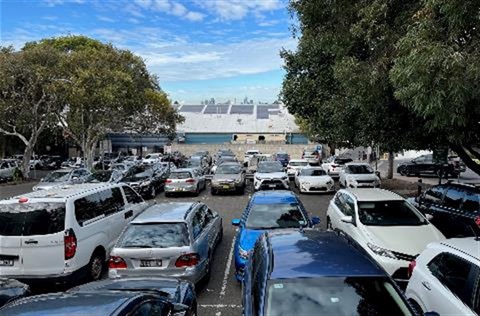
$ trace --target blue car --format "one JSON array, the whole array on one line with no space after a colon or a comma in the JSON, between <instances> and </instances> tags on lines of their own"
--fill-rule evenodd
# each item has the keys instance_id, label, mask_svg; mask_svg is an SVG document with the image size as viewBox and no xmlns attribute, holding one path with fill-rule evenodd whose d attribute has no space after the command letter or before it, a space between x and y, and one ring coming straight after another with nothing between
<instances>
[{"instance_id":1,"label":"blue car","mask_svg":"<svg viewBox=\"0 0 480 316\"><path fill-rule=\"evenodd\" d=\"M353 242L333 232L323 232L306 228L305 230L288 230L266 233L259 237L245 269L242 298L243 302L243 316L255 315L262 316L283 315L416 315L400 290L382 268L365 252Z\"/></svg>"},{"instance_id":2,"label":"blue car","mask_svg":"<svg viewBox=\"0 0 480 316\"><path fill-rule=\"evenodd\" d=\"M288 164L290 160L290 157L288 153L284 152L279 152L275 154L275 160L280 162L284 168L285 167L288 165Z\"/></svg>"},{"instance_id":3,"label":"blue car","mask_svg":"<svg viewBox=\"0 0 480 316\"><path fill-rule=\"evenodd\" d=\"M312 227L321 221L318 217L309 218L308 214L298 197L292 191L263 191L255 193L250 200L241 218L232 220L232 225L240 227L236 238L234 250L235 264L236 271L235 276L238 281L241 281L243 277L243 270L249 254L254 245L257 238L267 230L290 228L297 228Z\"/></svg>"}]
</instances>

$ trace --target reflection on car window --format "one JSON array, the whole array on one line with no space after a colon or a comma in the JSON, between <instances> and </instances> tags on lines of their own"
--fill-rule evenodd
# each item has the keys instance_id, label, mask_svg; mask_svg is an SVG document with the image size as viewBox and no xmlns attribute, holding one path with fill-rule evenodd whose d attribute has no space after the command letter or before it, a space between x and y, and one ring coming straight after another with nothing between
<instances>
[{"instance_id":1,"label":"reflection on car window","mask_svg":"<svg viewBox=\"0 0 480 316\"><path fill-rule=\"evenodd\" d=\"M459 208L465 194L464 190L461 189L456 187L450 187L447 191L447 192L444 198L444 202L445 206L457 209Z\"/></svg>"},{"instance_id":2,"label":"reflection on car window","mask_svg":"<svg viewBox=\"0 0 480 316\"><path fill-rule=\"evenodd\" d=\"M156 223L152 224L133 224L129 226L123 235L119 240L118 247L125 248L145 247L158 248L181 247L189 244L188 231L186 225L183 223Z\"/></svg>"},{"instance_id":3,"label":"reflection on car window","mask_svg":"<svg viewBox=\"0 0 480 316\"><path fill-rule=\"evenodd\" d=\"M374 201L370 202L358 202L358 212L361 223L365 225L380 226L409 226L424 225L428 224L426 220L407 203L404 201Z\"/></svg>"},{"instance_id":4,"label":"reflection on car window","mask_svg":"<svg viewBox=\"0 0 480 316\"><path fill-rule=\"evenodd\" d=\"M298 204L293 203L291 204L254 204L250 210L246 224L247 228L254 229L265 229L282 228L306 226L308 223Z\"/></svg>"},{"instance_id":5,"label":"reflection on car window","mask_svg":"<svg viewBox=\"0 0 480 316\"><path fill-rule=\"evenodd\" d=\"M50 173L44 178L43 182L61 182L69 180L70 172L68 171L55 171Z\"/></svg>"}]
</instances>

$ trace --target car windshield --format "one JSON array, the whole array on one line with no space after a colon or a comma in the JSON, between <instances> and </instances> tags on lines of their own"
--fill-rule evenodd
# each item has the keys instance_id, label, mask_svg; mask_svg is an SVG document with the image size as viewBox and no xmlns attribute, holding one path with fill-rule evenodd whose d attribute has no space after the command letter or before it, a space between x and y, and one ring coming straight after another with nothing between
<instances>
[{"instance_id":1,"label":"car windshield","mask_svg":"<svg viewBox=\"0 0 480 316\"><path fill-rule=\"evenodd\" d=\"M171 179L187 179L192 178L192 176L190 172L172 172L169 177Z\"/></svg>"},{"instance_id":2,"label":"car windshield","mask_svg":"<svg viewBox=\"0 0 480 316\"><path fill-rule=\"evenodd\" d=\"M57 233L63 231L65 227L65 203L14 203L12 204L0 204L0 236L23 236L44 235Z\"/></svg>"},{"instance_id":3,"label":"car windshield","mask_svg":"<svg viewBox=\"0 0 480 316\"><path fill-rule=\"evenodd\" d=\"M349 172L353 174L373 174L374 172L374 170L368 165L349 165L348 168Z\"/></svg>"},{"instance_id":4,"label":"car windshield","mask_svg":"<svg viewBox=\"0 0 480 316\"><path fill-rule=\"evenodd\" d=\"M289 165L291 166L298 167L304 167L309 165L310 164L306 161L294 162L296 161L290 161Z\"/></svg>"},{"instance_id":5,"label":"car windshield","mask_svg":"<svg viewBox=\"0 0 480 316\"><path fill-rule=\"evenodd\" d=\"M322 169L313 169L305 168L300 171L300 176L323 176L327 175L326 171Z\"/></svg>"},{"instance_id":6,"label":"car windshield","mask_svg":"<svg viewBox=\"0 0 480 316\"><path fill-rule=\"evenodd\" d=\"M189 244L189 236L187 227L185 223L150 223L146 224L133 224L129 225L125 232L119 239L117 247L122 248L158 248L181 247L185 246Z\"/></svg>"},{"instance_id":7,"label":"car windshield","mask_svg":"<svg viewBox=\"0 0 480 316\"><path fill-rule=\"evenodd\" d=\"M310 156L315 155L318 153L315 151L304 151L304 155L309 155Z\"/></svg>"},{"instance_id":8,"label":"car windshield","mask_svg":"<svg viewBox=\"0 0 480 316\"><path fill-rule=\"evenodd\" d=\"M70 172L71 171L56 171L49 173L43 180L42 182L61 182L69 180Z\"/></svg>"},{"instance_id":9,"label":"car windshield","mask_svg":"<svg viewBox=\"0 0 480 316\"><path fill-rule=\"evenodd\" d=\"M153 172L152 168L148 167L145 168L141 167L135 167L129 171L127 175L123 178L122 182L133 182L143 180L149 178L153 176Z\"/></svg>"},{"instance_id":10,"label":"car windshield","mask_svg":"<svg viewBox=\"0 0 480 316\"><path fill-rule=\"evenodd\" d=\"M269 280L267 286L267 293L265 311L265 316L290 315L361 315L412 315L404 300L395 287L387 278L379 277L326 277L324 278L311 278L289 279Z\"/></svg>"},{"instance_id":11,"label":"car windshield","mask_svg":"<svg viewBox=\"0 0 480 316\"><path fill-rule=\"evenodd\" d=\"M268 173L283 172L283 168L281 164L279 163L260 163L258 166L257 172L262 173Z\"/></svg>"},{"instance_id":12,"label":"car windshield","mask_svg":"<svg viewBox=\"0 0 480 316\"><path fill-rule=\"evenodd\" d=\"M239 165L223 165L219 166L216 172L216 174L238 174L242 171L242 167Z\"/></svg>"},{"instance_id":13,"label":"car windshield","mask_svg":"<svg viewBox=\"0 0 480 316\"><path fill-rule=\"evenodd\" d=\"M298 204L294 203L287 204L283 203L276 204L253 204L249 213L248 218L245 226L250 229L264 229L287 228L305 227L308 223Z\"/></svg>"},{"instance_id":14,"label":"car windshield","mask_svg":"<svg viewBox=\"0 0 480 316\"><path fill-rule=\"evenodd\" d=\"M107 171L105 172L97 172L90 175L85 182L90 183L95 183L108 182L110 179L112 175L112 173L111 171Z\"/></svg>"},{"instance_id":15,"label":"car windshield","mask_svg":"<svg viewBox=\"0 0 480 316\"><path fill-rule=\"evenodd\" d=\"M358 213L360 222L365 225L378 226L411 226L424 225L428 224L425 218L417 211L405 201L374 201L370 202L358 202Z\"/></svg>"}]
</instances>

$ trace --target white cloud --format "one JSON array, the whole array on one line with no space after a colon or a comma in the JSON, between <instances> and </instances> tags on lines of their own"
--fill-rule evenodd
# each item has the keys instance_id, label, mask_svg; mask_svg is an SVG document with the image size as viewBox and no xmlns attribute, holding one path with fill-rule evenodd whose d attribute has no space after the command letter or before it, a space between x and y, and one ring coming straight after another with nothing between
<instances>
[{"instance_id":1,"label":"white cloud","mask_svg":"<svg viewBox=\"0 0 480 316\"><path fill-rule=\"evenodd\" d=\"M198 22L203 20L205 16L204 14L197 12L190 11L183 17L186 19L194 22Z\"/></svg>"},{"instance_id":2,"label":"white cloud","mask_svg":"<svg viewBox=\"0 0 480 316\"><path fill-rule=\"evenodd\" d=\"M97 19L100 21L112 23L115 23L116 21L116 20L105 16L101 16L97 15Z\"/></svg>"},{"instance_id":3,"label":"white cloud","mask_svg":"<svg viewBox=\"0 0 480 316\"><path fill-rule=\"evenodd\" d=\"M53 7L58 5L62 5L66 3L84 4L85 2L85 0L43 0L43 3L48 6Z\"/></svg>"},{"instance_id":4,"label":"white cloud","mask_svg":"<svg viewBox=\"0 0 480 316\"><path fill-rule=\"evenodd\" d=\"M220 20L240 20L249 14L252 14L256 16L261 16L262 12L268 12L280 9L285 8L285 4L283 4L281 0L211 0L207 1L201 0L196 0L196 3L200 6L210 11L214 14L218 16Z\"/></svg>"},{"instance_id":5,"label":"white cloud","mask_svg":"<svg viewBox=\"0 0 480 316\"><path fill-rule=\"evenodd\" d=\"M175 16L192 21L196 22L204 20L205 15L201 13L196 11L192 11L188 9L182 4L178 2L174 2L171 0L135 0L135 3L141 8L145 10L151 10L161 12Z\"/></svg>"}]
</instances>

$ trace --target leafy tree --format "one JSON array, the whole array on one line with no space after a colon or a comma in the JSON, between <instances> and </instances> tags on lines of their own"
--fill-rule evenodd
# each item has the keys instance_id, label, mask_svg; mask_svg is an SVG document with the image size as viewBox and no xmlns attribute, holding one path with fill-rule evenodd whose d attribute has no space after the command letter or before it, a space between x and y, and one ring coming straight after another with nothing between
<instances>
[{"instance_id":1,"label":"leafy tree","mask_svg":"<svg viewBox=\"0 0 480 316\"><path fill-rule=\"evenodd\" d=\"M40 134L54 122L54 113L59 110L61 104L61 97L65 91L63 80L63 73L55 66L60 63L62 58L59 52L50 48L33 48L28 50L16 51L11 48L0 48L0 133L20 139L25 146L21 169L23 177L27 179L29 172L29 162L32 156L34 148L39 138Z\"/></svg>"},{"instance_id":2,"label":"leafy tree","mask_svg":"<svg viewBox=\"0 0 480 316\"><path fill-rule=\"evenodd\" d=\"M149 73L143 60L129 51L118 49L110 45L82 36L67 36L28 43L25 50L36 49L54 50L62 55L62 63L57 66L65 70L69 77L64 80L68 84L64 100L65 108L57 114L58 120L68 135L82 148L88 169L92 167L94 151L98 142L108 132L138 131L143 132L165 133L173 137L177 123L182 121L182 117L174 110L165 93L160 89L157 78Z\"/></svg>"},{"instance_id":3,"label":"leafy tree","mask_svg":"<svg viewBox=\"0 0 480 316\"><path fill-rule=\"evenodd\" d=\"M443 135L450 146L472 170L480 175L480 166L471 159L470 155L480 160L480 152L473 147L480 145L480 25L479 20L480 2L475 0L427 0L415 11L413 25L398 43L398 55L390 75L395 87L395 95L406 107L425 120L425 126L428 132Z\"/></svg>"}]
</instances>

